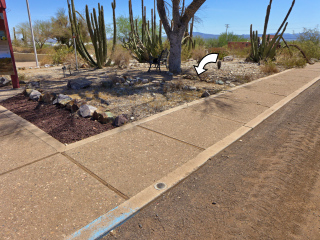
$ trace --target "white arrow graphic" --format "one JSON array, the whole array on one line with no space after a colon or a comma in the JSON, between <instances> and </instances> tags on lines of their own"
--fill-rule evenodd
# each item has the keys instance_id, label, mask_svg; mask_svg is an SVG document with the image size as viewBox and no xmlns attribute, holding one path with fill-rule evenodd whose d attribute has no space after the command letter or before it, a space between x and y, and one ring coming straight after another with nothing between
<instances>
[{"instance_id":1,"label":"white arrow graphic","mask_svg":"<svg viewBox=\"0 0 320 240\"><path fill-rule=\"evenodd\" d=\"M195 66L194 64L194 67L198 75L199 75L205 72L206 71L207 71L204 67L205 65L212 62L212 63L216 63L218 58L219 53L211 53L213 54L209 54L202 58L199 64L199 66Z\"/></svg>"}]
</instances>

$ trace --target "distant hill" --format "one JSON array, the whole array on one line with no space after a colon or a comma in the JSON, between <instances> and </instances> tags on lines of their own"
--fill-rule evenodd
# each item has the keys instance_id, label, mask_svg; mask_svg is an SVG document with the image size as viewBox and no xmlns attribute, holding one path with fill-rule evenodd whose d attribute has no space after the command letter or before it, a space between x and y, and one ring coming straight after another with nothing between
<instances>
[{"instance_id":1,"label":"distant hill","mask_svg":"<svg viewBox=\"0 0 320 240\"><path fill-rule=\"evenodd\" d=\"M221 35L217 34L208 34L199 32L195 32L194 31L193 36L199 36L205 39L213 38L216 39ZM297 34L284 33L283 37L284 37L285 40L290 41L296 40L298 36ZM243 35L238 35L248 39L250 38L250 35L248 34L241 34ZM276 33L270 33L270 35L274 35ZM259 37L263 36L261 35L263 34L258 34Z\"/></svg>"},{"instance_id":2,"label":"distant hill","mask_svg":"<svg viewBox=\"0 0 320 240\"><path fill-rule=\"evenodd\" d=\"M208 39L212 38L216 39L221 35L217 34L209 34L197 32L193 32L193 36L199 36L203 38L204 39Z\"/></svg>"}]
</instances>

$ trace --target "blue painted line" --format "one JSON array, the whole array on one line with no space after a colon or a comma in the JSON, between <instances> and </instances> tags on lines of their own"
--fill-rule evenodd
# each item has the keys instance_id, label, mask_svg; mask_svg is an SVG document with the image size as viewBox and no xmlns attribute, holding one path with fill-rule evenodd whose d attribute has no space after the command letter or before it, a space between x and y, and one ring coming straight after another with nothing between
<instances>
[{"instance_id":1,"label":"blue painted line","mask_svg":"<svg viewBox=\"0 0 320 240\"><path fill-rule=\"evenodd\" d=\"M120 215L116 216L113 212L119 208L117 207L105 214L96 219L84 227L80 229L67 238L69 239L69 240L77 238L81 238L81 235L85 234L87 236L91 236L87 240L93 240L97 239L101 237L116 227L122 224L139 212L139 210L138 209L134 209L128 208L127 211L123 210L124 212Z\"/></svg>"}]
</instances>

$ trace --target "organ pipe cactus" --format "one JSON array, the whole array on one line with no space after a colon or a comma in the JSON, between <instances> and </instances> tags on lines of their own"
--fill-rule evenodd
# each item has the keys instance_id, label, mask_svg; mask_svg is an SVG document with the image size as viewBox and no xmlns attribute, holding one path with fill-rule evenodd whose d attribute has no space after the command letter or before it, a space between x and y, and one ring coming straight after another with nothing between
<instances>
[{"instance_id":1,"label":"organ pipe cactus","mask_svg":"<svg viewBox=\"0 0 320 240\"><path fill-rule=\"evenodd\" d=\"M105 27L103 7L98 4L98 18L95 9L93 9L93 13L89 14L88 6L86 4L86 20L91 40L94 47L96 57L96 61L92 58L85 47L81 33L80 28L80 24L77 19L76 13L78 13L81 18L83 18L75 9L74 4L74 0L71 0L71 5L69 0L68 1L69 18L70 20L72 33L75 37L77 46L77 50L82 57L88 62L92 65L97 67L102 68L106 61L107 55L107 46L106 31Z\"/></svg>"},{"instance_id":2,"label":"organ pipe cactus","mask_svg":"<svg viewBox=\"0 0 320 240\"><path fill-rule=\"evenodd\" d=\"M107 46L106 31L104 19L104 15L103 6L100 7L100 5L98 2L98 18L96 12L96 11L93 7L93 13L89 14L88 5L86 5L86 18L88 29L91 39L93 46L94 46L97 63L98 68L100 68L100 69L105 65L107 57Z\"/></svg>"},{"instance_id":3,"label":"organ pipe cactus","mask_svg":"<svg viewBox=\"0 0 320 240\"><path fill-rule=\"evenodd\" d=\"M85 47L83 40L81 35L80 26L81 23L77 21L76 11L74 6L74 2L75 1L71 0L71 4L69 0L68 1L68 5L69 19L71 24L71 28L72 34L75 38L78 52L84 60L86 60L90 65L97 66L97 64L90 55ZM81 17L82 17L80 14L78 15Z\"/></svg>"},{"instance_id":4,"label":"organ pipe cactus","mask_svg":"<svg viewBox=\"0 0 320 240\"><path fill-rule=\"evenodd\" d=\"M155 9L151 9L151 21L152 22L147 21L146 15L146 8L143 4L143 0L141 0L142 8L142 23L140 27L141 31L141 36L139 36L137 21L133 17L132 6L132 2L133 1L129 0L129 16L131 31L129 35L129 39L123 41L123 45L126 49L131 50L134 54L136 59L140 62L144 62L149 60L150 55L154 57L158 56L162 49L162 44L161 33L162 29L161 24L161 20L159 24L159 34L157 34L156 13ZM152 24L150 28L150 23ZM155 0L154 3L155 6Z\"/></svg>"},{"instance_id":5,"label":"organ pipe cactus","mask_svg":"<svg viewBox=\"0 0 320 240\"><path fill-rule=\"evenodd\" d=\"M116 19L115 12L116 4L116 0L114 0L111 4L113 11L113 26L114 24L113 32L114 30L113 38L113 42L112 53L114 53L117 39L116 36L117 32L116 31Z\"/></svg>"},{"instance_id":6,"label":"organ pipe cactus","mask_svg":"<svg viewBox=\"0 0 320 240\"><path fill-rule=\"evenodd\" d=\"M272 0L270 0L269 4L267 8L264 26L264 29L261 44L260 42L257 31L252 31L252 23L250 26L251 51L249 59L255 62L260 62L260 60L274 59L276 52L276 50L285 31L288 24L286 21L290 14L295 3L295 0L293 0L292 4L288 12L281 25L274 36L272 40L270 40L270 34L266 35L271 8Z\"/></svg>"}]
</instances>

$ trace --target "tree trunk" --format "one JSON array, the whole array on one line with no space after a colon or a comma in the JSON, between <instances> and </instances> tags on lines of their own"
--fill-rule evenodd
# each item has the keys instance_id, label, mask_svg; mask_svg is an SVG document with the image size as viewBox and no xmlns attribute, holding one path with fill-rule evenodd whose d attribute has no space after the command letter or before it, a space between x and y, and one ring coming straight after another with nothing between
<instances>
[{"instance_id":1,"label":"tree trunk","mask_svg":"<svg viewBox=\"0 0 320 240\"><path fill-rule=\"evenodd\" d=\"M183 6L184 10L180 16L179 8L180 0L172 0L172 23L170 27L165 6L165 0L157 0L157 7L160 18L167 35L170 42L169 70L170 72L175 73L181 73L181 43L184 32L185 31L189 21L193 17L195 13L201 6L206 0L194 0L190 3L188 7Z\"/></svg>"},{"instance_id":2,"label":"tree trunk","mask_svg":"<svg viewBox=\"0 0 320 240\"><path fill-rule=\"evenodd\" d=\"M170 46L169 66L169 71L176 74L180 74L181 72L181 51L182 47L181 43L184 31L183 30L181 35L181 33L171 33L169 38Z\"/></svg>"}]
</instances>

